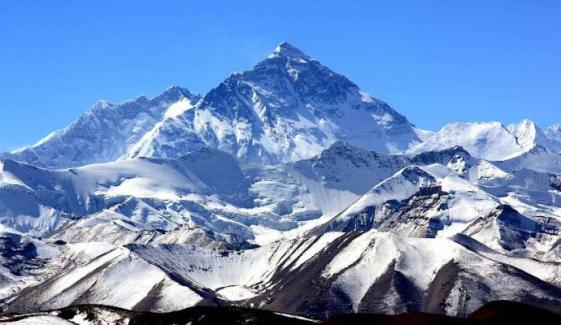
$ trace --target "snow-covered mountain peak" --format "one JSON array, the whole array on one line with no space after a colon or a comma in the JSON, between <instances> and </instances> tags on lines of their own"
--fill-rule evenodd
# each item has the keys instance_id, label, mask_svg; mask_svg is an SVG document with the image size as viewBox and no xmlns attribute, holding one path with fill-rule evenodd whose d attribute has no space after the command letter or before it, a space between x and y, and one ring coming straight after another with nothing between
<instances>
[{"instance_id":1,"label":"snow-covered mountain peak","mask_svg":"<svg viewBox=\"0 0 561 325\"><path fill-rule=\"evenodd\" d=\"M278 57L280 56L292 59L305 60L310 60L310 57L302 52L301 50L290 44L286 42L282 42L277 46L273 52L269 57L269 58L274 57Z\"/></svg>"},{"instance_id":2,"label":"snow-covered mountain peak","mask_svg":"<svg viewBox=\"0 0 561 325\"><path fill-rule=\"evenodd\" d=\"M482 122L452 123L445 126L437 132L429 136L420 144L409 150L414 153L427 151L440 150L458 145L462 146L465 149L473 156L489 160L506 160L511 159L531 150L537 146L541 146L553 152L561 152L561 133L555 132L553 128L542 130L533 120L525 119L517 123L506 126L499 122Z\"/></svg>"},{"instance_id":3,"label":"snow-covered mountain peak","mask_svg":"<svg viewBox=\"0 0 561 325\"><path fill-rule=\"evenodd\" d=\"M105 109L109 108L113 106L114 105L106 100L99 100L92 106L92 110Z\"/></svg>"},{"instance_id":4,"label":"snow-covered mountain peak","mask_svg":"<svg viewBox=\"0 0 561 325\"><path fill-rule=\"evenodd\" d=\"M499 122L493 121L491 122L470 122L452 123L445 126L440 130L429 137L423 142L411 150L416 153L426 151L433 151L456 146L461 146L469 152L472 156L490 160L503 160L521 154L524 150L518 143L516 138L509 129Z\"/></svg>"},{"instance_id":5,"label":"snow-covered mountain peak","mask_svg":"<svg viewBox=\"0 0 561 325\"><path fill-rule=\"evenodd\" d=\"M257 64L253 69L240 73L232 74L200 100L194 109L184 109L182 113L163 121L128 152L128 157L149 156L175 158L202 146L210 146L229 153L244 161L273 163L294 161L313 157L338 140L344 141L356 146L383 153L401 152L420 140L412 124L387 104L365 94L350 80L324 66L318 60L311 60L299 50L288 44L282 43L274 54Z\"/></svg>"},{"instance_id":6,"label":"snow-covered mountain peak","mask_svg":"<svg viewBox=\"0 0 561 325\"><path fill-rule=\"evenodd\" d=\"M6 158L29 163L40 167L53 168L65 168L110 161L117 159L126 153L128 148L137 142L162 119L170 106L178 101L185 100L192 104L199 100L199 96L179 87L171 87L160 95L153 98L142 96L135 99L116 104L101 101L96 104L74 122L62 130L55 131L32 146L7 154Z\"/></svg>"},{"instance_id":7,"label":"snow-covered mountain peak","mask_svg":"<svg viewBox=\"0 0 561 325\"><path fill-rule=\"evenodd\" d=\"M344 220L362 211L368 207L377 206L385 202L392 200L400 201L410 197L422 188L430 187L436 185L436 178L417 165L410 165L400 170L392 176L381 182L372 188L342 213L341 216L337 216L334 220L340 219Z\"/></svg>"},{"instance_id":8,"label":"snow-covered mountain peak","mask_svg":"<svg viewBox=\"0 0 561 325\"><path fill-rule=\"evenodd\" d=\"M537 127L536 122L528 118L524 118L526 119L522 119L518 124L518 127L529 129L536 129Z\"/></svg>"},{"instance_id":9,"label":"snow-covered mountain peak","mask_svg":"<svg viewBox=\"0 0 561 325\"><path fill-rule=\"evenodd\" d=\"M194 104L200 99L200 95L193 93L186 88L181 87L177 86L172 86L167 89L161 94L156 97L155 100L166 101L171 102L175 102L183 98L187 99Z\"/></svg>"},{"instance_id":10,"label":"snow-covered mountain peak","mask_svg":"<svg viewBox=\"0 0 561 325\"><path fill-rule=\"evenodd\" d=\"M457 156L461 157L465 159L471 159L470 153L460 145L455 145L450 147L439 150L423 152L419 154L411 157L415 160L421 160L426 157L433 156L437 155L443 157L441 156L448 157ZM434 161L434 159L431 160Z\"/></svg>"},{"instance_id":11,"label":"snow-covered mountain peak","mask_svg":"<svg viewBox=\"0 0 561 325\"><path fill-rule=\"evenodd\" d=\"M522 148L527 151L537 146L541 146L555 152L561 151L561 137L551 128L544 130L537 126L535 122L529 119L525 119L520 122L521 123L510 125L509 128Z\"/></svg>"},{"instance_id":12,"label":"snow-covered mountain peak","mask_svg":"<svg viewBox=\"0 0 561 325\"><path fill-rule=\"evenodd\" d=\"M545 137L542 130L538 128L534 121L527 119L525 119L517 124L511 124L508 128L515 136L520 146L526 150L529 150L535 146L539 141L544 141Z\"/></svg>"},{"instance_id":13,"label":"snow-covered mountain peak","mask_svg":"<svg viewBox=\"0 0 561 325\"><path fill-rule=\"evenodd\" d=\"M382 153L399 153L421 141L416 130L408 120L387 104L362 92L352 81L322 65L319 61L311 59L301 51L288 43L281 43L273 54L248 71L231 75L202 98L186 89L174 86L154 98L141 97L119 104L101 102L65 129L53 133L36 144L6 157L48 168L64 168L128 158L149 157L178 158L196 149L207 146L224 151L243 161L273 163L295 161L313 157L340 139L355 146Z\"/></svg>"},{"instance_id":14,"label":"snow-covered mountain peak","mask_svg":"<svg viewBox=\"0 0 561 325\"><path fill-rule=\"evenodd\" d=\"M312 105L317 109L321 108L320 104L327 105L342 104L348 100L350 96L357 96L359 91L358 86L345 77L332 71L317 60L313 60L298 49L287 43L282 43L269 57L259 63L251 70L232 76L234 81L246 83L261 97L268 97L282 103L271 103L270 110L276 106L294 109L301 105Z\"/></svg>"},{"instance_id":15,"label":"snow-covered mountain peak","mask_svg":"<svg viewBox=\"0 0 561 325\"><path fill-rule=\"evenodd\" d=\"M420 167L415 165L411 165L406 167L401 170L395 175L392 177L402 177L406 180L420 187L430 186L435 183L435 178L430 174Z\"/></svg>"}]
</instances>

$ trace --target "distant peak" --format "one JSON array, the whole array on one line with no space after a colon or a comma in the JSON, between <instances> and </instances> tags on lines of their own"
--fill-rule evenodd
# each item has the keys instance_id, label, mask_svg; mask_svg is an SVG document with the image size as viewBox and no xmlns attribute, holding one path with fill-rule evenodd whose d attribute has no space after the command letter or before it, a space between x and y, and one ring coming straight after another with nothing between
<instances>
[{"instance_id":1,"label":"distant peak","mask_svg":"<svg viewBox=\"0 0 561 325\"><path fill-rule=\"evenodd\" d=\"M177 86L172 86L170 87L164 91L164 94L172 95L175 94L188 97L191 96L191 93L188 89Z\"/></svg>"},{"instance_id":2,"label":"distant peak","mask_svg":"<svg viewBox=\"0 0 561 325\"><path fill-rule=\"evenodd\" d=\"M537 127L534 121L529 119L523 119L519 124L519 126L535 128L537 128Z\"/></svg>"},{"instance_id":3,"label":"distant peak","mask_svg":"<svg viewBox=\"0 0 561 325\"><path fill-rule=\"evenodd\" d=\"M177 86L173 86L166 89L159 97L158 95L158 99L163 99L173 101L178 100L182 98L186 98L190 101L194 101L193 102L198 100L200 96L196 94L194 94L187 89L182 87Z\"/></svg>"},{"instance_id":4,"label":"distant peak","mask_svg":"<svg viewBox=\"0 0 561 325\"><path fill-rule=\"evenodd\" d=\"M520 136L524 136L525 133L531 132L535 133L540 131L538 127L535 122L529 119L522 119L518 124L514 124L509 126L508 129L515 133L515 136L520 137Z\"/></svg>"},{"instance_id":5,"label":"distant peak","mask_svg":"<svg viewBox=\"0 0 561 325\"><path fill-rule=\"evenodd\" d=\"M295 59L301 59L308 60L311 58L310 57L294 46L286 42L282 42L282 43L278 45L271 56L274 57L285 57Z\"/></svg>"},{"instance_id":6,"label":"distant peak","mask_svg":"<svg viewBox=\"0 0 561 325\"><path fill-rule=\"evenodd\" d=\"M98 100L94 105L92 108L93 109L104 109L112 106L113 105L109 102L105 100Z\"/></svg>"}]
</instances>

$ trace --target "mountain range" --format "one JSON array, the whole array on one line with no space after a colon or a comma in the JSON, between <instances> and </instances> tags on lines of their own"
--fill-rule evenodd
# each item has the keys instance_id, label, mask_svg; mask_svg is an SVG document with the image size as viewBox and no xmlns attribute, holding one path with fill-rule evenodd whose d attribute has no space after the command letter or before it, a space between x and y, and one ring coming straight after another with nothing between
<instances>
[{"instance_id":1,"label":"mountain range","mask_svg":"<svg viewBox=\"0 0 561 325\"><path fill-rule=\"evenodd\" d=\"M539 306L561 314L561 127L557 125L542 129L529 119L510 126L497 122L466 122L449 124L436 132L419 129L390 105L363 92L354 83L287 43L281 43L267 58L248 71L232 74L202 97L182 87L171 87L155 98L141 97L117 104L100 101L75 122L28 147L0 155L0 300L4 314L25 314L82 305L102 305L142 312L172 312L195 306L233 306L255 308L320 320L341 313L370 313L395 314L421 312L466 317L491 301L506 300Z\"/></svg>"}]
</instances>

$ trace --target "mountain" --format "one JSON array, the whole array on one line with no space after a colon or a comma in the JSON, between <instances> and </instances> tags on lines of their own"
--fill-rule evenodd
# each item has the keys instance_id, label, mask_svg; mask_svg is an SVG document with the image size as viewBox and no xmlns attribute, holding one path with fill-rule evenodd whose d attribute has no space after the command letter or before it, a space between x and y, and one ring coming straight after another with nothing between
<instances>
[{"instance_id":1,"label":"mountain","mask_svg":"<svg viewBox=\"0 0 561 325\"><path fill-rule=\"evenodd\" d=\"M183 107L192 105L200 98L186 89L177 87L171 87L159 96L150 99L143 96L136 99L119 104L114 104L104 101L100 101L68 127L54 132L35 144L7 155L7 158L46 168L66 168L111 161L115 160L124 155L130 146L137 142L167 114L172 114Z\"/></svg>"},{"instance_id":2,"label":"mountain","mask_svg":"<svg viewBox=\"0 0 561 325\"><path fill-rule=\"evenodd\" d=\"M385 155L337 142L317 156L306 160L273 166L241 165L227 153L205 147L176 159L150 158L137 158L54 171L8 160L0 162L0 223L13 230L36 236L52 236L68 242L91 241L105 241L115 244L125 244L131 241L145 243L196 242L202 245L216 245L215 240L222 242L218 246L240 245L244 246L273 241L289 231L297 231L333 217L378 183L410 164L425 165L439 163L449 167L464 175L472 175L476 161L460 148L411 156Z\"/></svg>"},{"instance_id":3,"label":"mountain","mask_svg":"<svg viewBox=\"0 0 561 325\"><path fill-rule=\"evenodd\" d=\"M518 143L516 139L507 128L498 122L480 123L454 123L447 125L440 130L412 149L412 152L418 152L438 150L444 148L449 148L455 146L460 146L464 148L471 154L477 157L492 160L503 160L521 153L523 149Z\"/></svg>"},{"instance_id":4,"label":"mountain","mask_svg":"<svg viewBox=\"0 0 561 325\"><path fill-rule=\"evenodd\" d=\"M171 230L183 225L204 223L211 229L241 227L238 223L225 221L226 218L211 218L210 212L204 209L205 204L218 205L238 204L243 207L248 199L248 184L236 161L228 154L209 148L203 148L175 160L146 158L97 164L66 170L51 171L5 159L0 165L0 223L13 230L37 236L48 236L64 228L65 235L80 225L85 227L82 237L107 234L95 227L105 224L104 230L108 230L110 225L117 224L124 230L139 231ZM242 237L246 229L230 230ZM118 241L118 233L108 238Z\"/></svg>"},{"instance_id":5,"label":"mountain","mask_svg":"<svg viewBox=\"0 0 561 325\"><path fill-rule=\"evenodd\" d=\"M290 44L282 42L269 57L248 71L231 75L202 98L183 88L173 87L153 99L142 97L120 104L113 104L101 101L65 129L54 132L34 145L3 156L7 158L45 168L66 168L111 161L121 158L149 157L176 158L206 146L222 150L245 162L272 163L295 161L315 156L335 142L340 141L383 153L395 153L403 151L420 142L428 133L417 129L402 115L385 103L366 94L347 78L332 71Z\"/></svg>"},{"instance_id":6,"label":"mountain","mask_svg":"<svg viewBox=\"0 0 561 325\"><path fill-rule=\"evenodd\" d=\"M243 161L273 163L293 161L312 157L339 140L361 147L385 153L399 152L420 141L418 132L408 120L385 103L367 95L348 79L334 72L288 43L281 43L269 57L255 66L252 70L233 74L211 91L193 108L166 119L152 130L138 143L129 149L128 158L144 156L174 158L203 146L210 146L224 151Z\"/></svg>"},{"instance_id":7,"label":"mountain","mask_svg":"<svg viewBox=\"0 0 561 325\"><path fill-rule=\"evenodd\" d=\"M4 255L2 265L13 265L12 260L28 261L9 268L5 276L13 278L4 304L5 311L22 312L61 308L76 304L100 304L141 311L168 312L200 304L252 306L319 319L338 312L371 312L382 313L429 312L463 316L496 299L521 300L555 310L561 301L560 246L561 221L555 209L558 199L543 200L556 191L557 179L547 173L525 169L507 169L473 157L460 147L414 155L386 155L338 142L309 160L271 166L255 165L241 166L228 154L206 147L177 159L141 158L57 171L49 171L6 160L2 176L7 185L22 187L42 204L62 210L74 207L65 223L51 230L47 241L30 242L41 250L22 259ZM19 269L31 272L39 259L45 273L37 277L21 277ZM21 239L14 244L18 252L26 247ZM15 227L6 220L21 220L18 216L4 219L3 225ZM314 282L314 290L304 289ZM0 206L10 202L5 197Z\"/></svg>"},{"instance_id":8,"label":"mountain","mask_svg":"<svg viewBox=\"0 0 561 325\"><path fill-rule=\"evenodd\" d=\"M427 151L439 150L456 146L461 146L474 156L489 160L507 160L529 151L539 146L557 153L561 151L561 137L556 137L555 128L550 128L543 130L536 125L533 121L525 119L517 124L506 126L499 122L481 122L453 123L445 126L437 132L427 137L425 141L413 147L409 152L416 153Z\"/></svg>"},{"instance_id":9,"label":"mountain","mask_svg":"<svg viewBox=\"0 0 561 325\"><path fill-rule=\"evenodd\" d=\"M554 152L561 152L561 139L557 138L554 131L554 127L543 130L536 125L533 121L526 119L519 122L521 123L510 125L508 128L515 136L520 146L527 151L532 149L537 146L540 146Z\"/></svg>"},{"instance_id":10,"label":"mountain","mask_svg":"<svg viewBox=\"0 0 561 325\"><path fill-rule=\"evenodd\" d=\"M503 257L475 240L464 242L459 239L401 237L393 233L370 230L350 233L330 232L322 235L277 242L258 248L240 251L212 250L186 245L130 245L112 248L89 258L86 262L60 270L57 275L37 285L28 287L6 304L5 310L9 312L33 312L83 304L112 306L138 311L166 312L197 304L214 306L219 305L258 306L263 309L321 319L336 313L366 312L391 314L407 312L428 312L462 316L470 314L488 302L498 298L516 300L523 296L526 302L560 312L561 289L548 281L559 283L559 264ZM60 245L61 255L50 260L51 267L56 268L74 248Z\"/></svg>"},{"instance_id":11,"label":"mountain","mask_svg":"<svg viewBox=\"0 0 561 325\"><path fill-rule=\"evenodd\" d=\"M317 320L329 319L333 314L372 313L427 313L464 317L495 300L517 301L561 313L561 163L559 126L541 129L529 119L508 127L498 122L453 123L434 133L420 130L385 103L362 93L356 85L288 43L281 43L272 54L249 71L232 74L202 98L176 86L153 99L141 98L120 104L99 103L76 122L28 148L1 156L0 170L0 321L21 317L23 321L90 321L101 314L108 322L143 317L208 317L199 308L255 308ZM441 320L451 318L421 314Z\"/></svg>"}]
</instances>

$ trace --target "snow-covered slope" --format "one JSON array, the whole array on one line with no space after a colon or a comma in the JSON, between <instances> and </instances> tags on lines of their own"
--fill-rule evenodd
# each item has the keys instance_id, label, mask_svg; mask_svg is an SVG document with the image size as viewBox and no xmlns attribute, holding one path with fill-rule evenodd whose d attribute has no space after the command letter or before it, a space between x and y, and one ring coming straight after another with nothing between
<instances>
[{"instance_id":1,"label":"snow-covered slope","mask_svg":"<svg viewBox=\"0 0 561 325\"><path fill-rule=\"evenodd\" d=\"M130 146L137 142L165 116L175 113L182 106L193 105L200 97L184 88L172 87L160 95L150 99L143 96L133 100L118 104L114 104L104 101L100 101L73 123L64 129L56 131L31 146L6 155L7 158L32 164L39 167L56 168L64 168L80 166L93 163L106 162L114 160L125 154Z\"/></svg>"},{"instance_id":2,"label":"snow-covered slope","mask_svg":"<svg viewBox=\"0 0 561 325\"><path fill-rule=\"evenodd\" d=\"M50 260L56 258L61 254L57 247L44 242L1 227L0 236L0 300L6 299L26 287L31 285L35 285L45 280L54 275L59 268L55 267L49 263Z\"/></svg>"},{"instance_id":3,"label":"snow-covered slope","mask_svg":"<svg viewBox=\"0 0 561 325\"><path fill-rule=\"evenodd\" d=\"M78 218L90 217L90 225L95 224L97 219L121 223L122 227L138 228L144 230L169 230L188 222L212 224L228 223L217 219L209 220L210 215L200 216L197 212L197 200L206 198L210 201L224 204L233 203L243 206L248 197L248 185L236 161L228 154L208 148L203 148L176 160L151 159L145 158L91 165L67 170L50 171L8 160L2 162L0 176L0 223L15 230L41 236L50 234Z\"/></svg>"},{"instance_id":4,"label":"snow-covered slope","mask_svg":"<svg viewBox=\"0 0 561 325\"><path fill-rule=\"evenodd\" d=\"M296 160L313 157L336 141L341 140L354 145L384 153L402 151L420 141L415 128L401 115L384 102L366 95L351 81L325 67L290 44L281 43L267 59L257 64L252 70L233 74L211 91L193 108L165 119L152 130L137 144L129 149L129 157L152 156L174 158L205 145L217 148L245 161L270 163Z\"/></svg>"},{"instance_id":5,"label":"snow-covered slope","mask_svg":"<svg viewBox=\"0 0 561 325\"><path fill-rule=\"evenodd\" d=\"M496 165L507 171L514 171L526 168L542 172L557 174L561 174L561 154L559 153L553 152L541 146L537 146L525 153L511 159L499 162L495 162Z\"/></svg>"},{"instance_id":6,"label":"snow-covered slope","mask_svg":"<svg viewBox=\"0 0 561 325\"><path fill-rule=\"evenodd\" d=\"M26 312L58 308L74 304L100 304L142 311L168 311L199 304L224 305L230 301L242 306L258 306L265 309L322 319L333 313L365 312L376 313L428 312L463 316L472 312L486 303L498 299L521 300L560 312L561 289L555 285L560 279L558 264L539 262L529 259L503 257L484 245L466 236L451 239L409 238L386 232L371 231L350 233L332 232L321 235L273 243L263 247L240 251L219 251L181 245L146 246L138 245L111 249L81 264L67 269L41 284L30 287L8 301L6 310L14 312Z\"/></svg>"},{"instance_id":7,"label":"snow-covered slope","mask_svg":"<svg viewBox=\"0 0 561 325\"><path fill-rule=\"evenodd\" d=\"M142 308L143 305L149 305L148 310L162 312L181 309L194 305L204 299L199 294L185 286L179 284L157 267L136 256L125 248L114 248L82 264L69 269L60 273L32 289L23 290L11 303L7 311L16 311L38 309L51 309L63 307L73 304L93 304L108 305L127 309Z\"/></svg>"},{"instance_id":8,"label":"snow-covered slope","mask_svg":"<svg viewBox=\"0 0 561 325\"><path fill-rule=\"evenodd\" d=\"M231 244L247 245L244 241L269 242L281 236L281 232L293 229L323 216L332 216L356 199L361 193L351 188L332 186L305 175L292 165L264 166L245 166L243 170L229 154L205 147L177 159L141 158L92 165L64 170L51 171L8 160L1 162L0 181L0 223L14 230L37 236L52 236L69 242L86 241L105 241L124 244L129 242L152 243L186 242L214 246L216 240Z\"/></svg>"}]
</instances>

